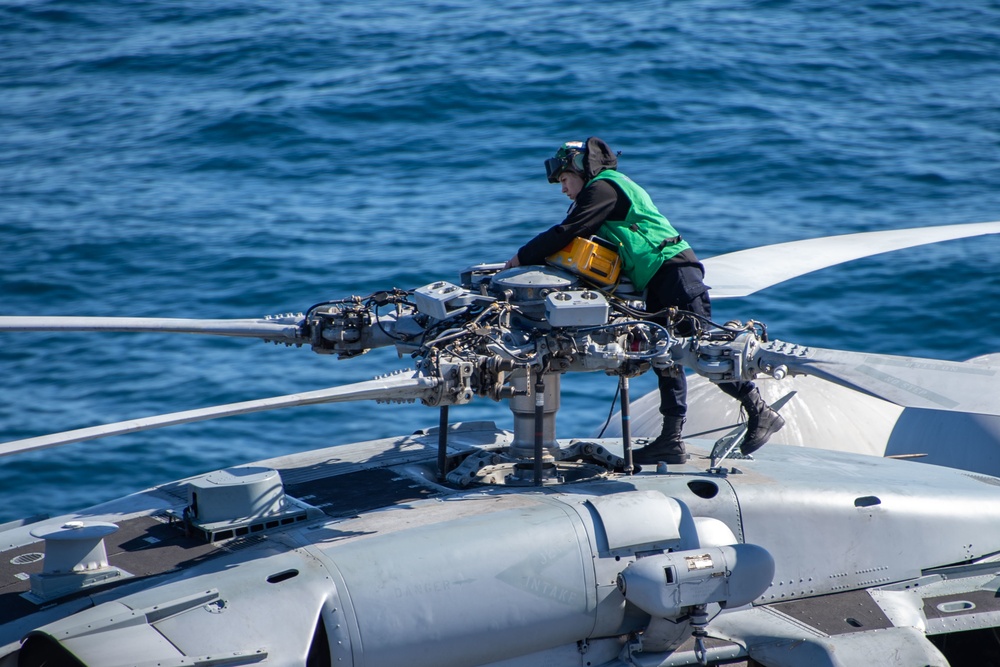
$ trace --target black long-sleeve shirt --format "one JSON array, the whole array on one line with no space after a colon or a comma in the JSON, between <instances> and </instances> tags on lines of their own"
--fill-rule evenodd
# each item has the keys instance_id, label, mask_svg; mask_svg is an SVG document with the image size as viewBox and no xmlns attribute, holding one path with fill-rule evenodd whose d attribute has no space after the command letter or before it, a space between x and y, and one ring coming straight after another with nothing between
<instances>
[{"instance_id":1,"label":"black long-sleeve shirt","mask_svg":"<svg viewBox=\"0 0 1000 667\"><path fill-rule=\"evenodd\" d=\"M565 247L576 237L587 237L598 234L600 228L606 220L625 220L631 206L631 202L625 193L612 181L605 179L600 179L585 187L578 195L563 221L538 235L519 249L517 255L519 262L524 265L533 265L544 264L547 257L558 252ZM671 264L696 266L701 270L701 266L693 250L687 249L667 261Z\"/></svg>"},{"instance_id":2,"label":"black long-sleeve shirt","mask_svg":"<svg viewBox=\"0 0 1000 667\"><path fill-rule=\"evenodd\" d=\"M540 234L520 248L517 254L520 264L544 264L546 257L556 253L570 243L574 238L595 235L606 220L624 220L631 205L630 200L612 181L601 179L584 188L578 195L563 221Z\"/></svg>"}]
</instances>

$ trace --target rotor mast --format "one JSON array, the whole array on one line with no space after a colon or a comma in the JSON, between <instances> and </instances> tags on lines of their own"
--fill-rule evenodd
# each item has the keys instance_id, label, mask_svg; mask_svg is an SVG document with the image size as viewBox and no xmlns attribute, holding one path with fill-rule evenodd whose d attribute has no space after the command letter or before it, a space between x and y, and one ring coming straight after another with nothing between
<instances>
[{"instance_id":1,"label":"rotor mast","mask_svg":"<svg viewBox=\"0 0 1000 667\"><path fill-rule=\"evenodd\" d=\"M536 431L541 433L544 458L549 461L555 460L559 450L559 445L556 439L556 414L560 407L561 373L549 371L540 374L543 387L540 418L538 420L536 382L539 374L533 370L519 370L511 377L510 382L514 390L508 404L513 415L514 431L514 439L508 450L511 456L520 459L532 459L536 453L535 449Z\"/></svg>"}]
</instances>

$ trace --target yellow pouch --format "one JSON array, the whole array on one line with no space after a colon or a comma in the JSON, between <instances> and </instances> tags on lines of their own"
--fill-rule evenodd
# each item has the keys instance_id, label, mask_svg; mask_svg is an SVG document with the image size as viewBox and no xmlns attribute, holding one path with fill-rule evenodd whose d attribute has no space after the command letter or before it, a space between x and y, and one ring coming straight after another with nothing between
<instances>
[{"instance_id":1,"label":"yellow pouch","mask_svg":"<svg viewBox=\"0 0 1000 667\"><path fill-rule=\"evenodd\" d=\"M621 268L621 260L613 245L600 237L593 236L588 239L580 237L574 238L572 242L560 251L546 258L547 262L554 266L565 269L600 285L608 286L617 283Z\"/></svg>"}]
</instances>

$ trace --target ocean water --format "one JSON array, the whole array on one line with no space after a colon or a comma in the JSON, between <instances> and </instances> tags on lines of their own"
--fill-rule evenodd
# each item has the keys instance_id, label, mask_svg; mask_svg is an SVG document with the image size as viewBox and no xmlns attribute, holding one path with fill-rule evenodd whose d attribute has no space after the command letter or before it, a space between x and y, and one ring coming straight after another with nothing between
<instances>
[{"instance_id":1,"label":"ocean water","mask_svg":"<svg viewBox=\"0 0 1000 667\"><path fill-rule=\"evenodd\" d=\"M620 169L640 183L703 257L753 246L831 234L1000 219L1000 1L956 3L941 0L636 2L577 5L521 1L355 2L3 0L0 14L0 314L225 318L296 312L325 299L451 279L471 263L506 260L529 237L562 218L567 202L545 179L541 163L563 142L597 134L621 152ZM0 441L155 414L351 383L409 365L388 349L347 361L253 341L181 335L0 333ZM961 360L1000 349L1000 238L987 237L898 252L825 270L742 300L716 301L716 319L763 319L773 337L827 347ZM0 460L0 521L74 509L182 476L309 448L406 433L437 423L434 409L361 403L278 411L82 443ZM565 378L559 436L587 435L599 428L615 394L615 380L597 374ZM451 410L452 420L492 419L509 428L507 408L484 400ZM639 379L634 392L652 389L650 378Z\"/></svg>"}]
</instances>

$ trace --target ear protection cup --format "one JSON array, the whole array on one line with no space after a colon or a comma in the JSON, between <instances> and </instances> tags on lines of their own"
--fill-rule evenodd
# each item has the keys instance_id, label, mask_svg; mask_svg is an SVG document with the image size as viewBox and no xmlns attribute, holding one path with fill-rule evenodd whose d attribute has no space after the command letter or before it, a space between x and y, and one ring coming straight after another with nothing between
<instances>
[{"instance_id":1,"label":"ear protection cup","mask_svg":"<svg viewBox=\"0 0 1000 667\"><path fill-rule=\"evenodd\" d=\"M582 141L566 142L556 153L554 157L545 160L545 165L547 177L550 183L557 183L559 175L567 169L575 171L582 175L586 173L584 168L586 147Z\"/></svg>"}]
</instances>

